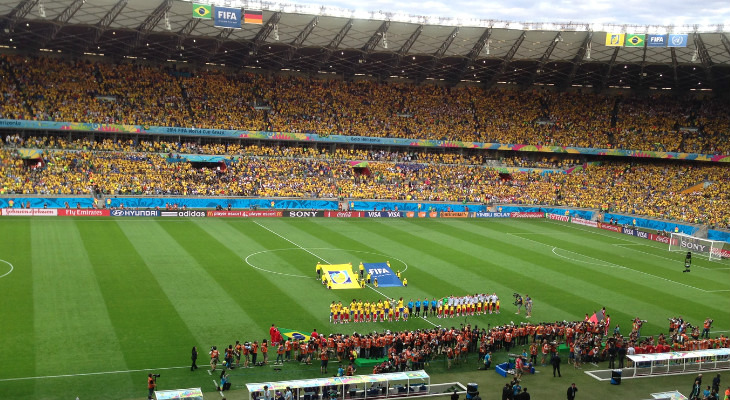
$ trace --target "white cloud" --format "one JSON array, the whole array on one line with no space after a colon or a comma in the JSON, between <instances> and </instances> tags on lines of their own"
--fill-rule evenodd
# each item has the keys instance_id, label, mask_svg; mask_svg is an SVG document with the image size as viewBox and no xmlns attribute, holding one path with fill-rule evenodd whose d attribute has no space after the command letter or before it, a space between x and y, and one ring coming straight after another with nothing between
<instances>
[{"instance_id":1,"label":"white cloud","mask_svg":"<svg viewBox=\"0 0 730 400\"><path fill-rule=\"evenodd\" d=\"M661 1L655 0L628 2L612 2L604 0L568 0L546 1L515 0L511 2L450 0L409 1L391 0L373 0L365 2L357 0L295 0L300 4L310 4L330 6L359 11L376 11L403 13L414 15L504 20L519 22L569 22L649 25L720 24L730 21L730 9L726 0L710 0L699 2L693 2L674 0ZM724 28L730 31L730 25Z\"/></svg>"}]
</instances>

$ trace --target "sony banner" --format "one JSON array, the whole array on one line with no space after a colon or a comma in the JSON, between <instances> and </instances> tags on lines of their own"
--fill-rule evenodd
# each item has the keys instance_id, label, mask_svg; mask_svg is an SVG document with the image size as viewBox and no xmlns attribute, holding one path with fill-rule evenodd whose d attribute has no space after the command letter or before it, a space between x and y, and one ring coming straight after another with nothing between
<instances>
[{"instance_id":1,"label":"sony banner","mask_svg":"<svg viewBox=\"0 0 730 400\"><path fill-rule=\"evenodd\" d=\"M160 212L157 210L139 210L119 209L109 211L112 217L156 217L160 216Z\"/></svg>"},{"instance_id":2,"label":"sony banner","mask_svg":"<svg viewBox=\"0 0 730 400\"><path fill-rule=\"evenodd\" d=\"M364 212L365 216L365 217L376 218L399 218L404 217L403 213L399 211L366 211L368 212Z\"/></svg>"},{"instance_id":3,"label":"sony banner","mask_svg":"<svg viewBox=\"0 0 730 400\"><path fill-rule=\"evenodd\" d=\"M325 211L324 215L325 217L342 218L358 218L363 217L364 213L361 211Z\"/></svg>"},{"instance_id":4,"label":"sony banner","mask_svg":"<svg viewBox=\"0 0 730 400\"><path fill-rule=\"evenodd\" d=\"M283 217L283 211L271 210L240 210L232 211L226 210L210 210L206 212L206 217L237 217L241 218L254 217Z\"/></svg>"},{"instance_id":5,"label":"sony banner","mask_svg":"<svg viewBox=\"0 0 730 400\"><path fill-rule=\"evenodd\" d=\"M597 222L576 217L573 217L571 221L572 223L597 228L598 224Z\"/></svg>"},{"instance_id":6,"label":"sony banner","mask_svg":"<svg viewBox=\"0 0 730 400\"><path fill-rule=\"evenodd\" d=\"M570 217L565 215L554 214L550 213L551 214L546 214L546 217L551 220L554 220L566 222L570 222Z\"/></svg>"},{"instance_id":7,"label":"sony banner","mask_svg":"<svg viewBox=\"0 0 730 400\"><path fill-rule=\"evenodd\" d=\"M598 228L619 233L622 233L622 229L620 226L607 224L598 222Z\"/></svg>"},{"instance_id":8,"label":"sony banner","mask_svg":"<svg viewBox=\"0 0 730 400\"><path fill-rule=\"evenodd\" d=\"M681 236L677 238L675 234L675 237L677 241L677 245L688 250L688 251L705 253L708 254L710 253L710 246L694 238Z\"/></svg>"},{"instance_id":9,"label":"sony banner","mask_svg":"<svg viewBox=\"0 0 730 400\"><path fill-rule=\"evenodd\" d=\"M106 217L110 216L110 210L106 209L58 209L57 212L58 216L84 217Z\"/></svg>"},{"instance_id":10,"label":"sony banner","mask_svg":"<svg viewBox=\"0 0 730 400\"><path fill-rule=\"evenodd\" d=\"M206 213L204 211L192 210L187 210L183 211L161 211L159 216L166 217L186 217L193 218L206 217Z\"/></svg>"},{"instance_id":11,"label":"sony banner","mask_svg":"<svg viewBox=\"0 0 730 400\"><path fill-rule=\"evenodd\" d=\"M57 216L57 209L21 209L9 208L2 209L2 216Z\"/></svg>"},{"instance_id":12,"label":"sony banner","mask_svg":"<svg viewBox=\"0 0 730 400\"><path fill-rule=\"evenodd\" d=\"M301 218L308 218L321 217L325 216L323 211L287 211L283 214L288 217Z\"/></svg>"},{"instance_id":13,"label":"sony banner","mask_svg":"<svg viewBox=\"0 0 730 400\"><path fill-rule=\"evenodd\" d=\"M542 212L513 212L509 214L511 218L544 218L545 214Z\"/></svg>"}]
</instances>

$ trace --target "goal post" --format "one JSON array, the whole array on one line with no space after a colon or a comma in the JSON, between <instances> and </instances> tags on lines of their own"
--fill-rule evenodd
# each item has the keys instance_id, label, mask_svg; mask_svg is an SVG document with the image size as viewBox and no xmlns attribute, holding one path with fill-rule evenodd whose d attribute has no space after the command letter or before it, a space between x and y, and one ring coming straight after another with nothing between
<instances>
[{"instance_id":1,"label":"goal post","mask_svg":"<svg viewBox=\"0 0 730 400\"><path fill-rule=\"evenodd\" d=\"M730 244L720 241L715 241L696 237L680 233L671 233L669 244L669 252L691 252L694 254L706 257L710 260L720 260L730 258Z\"/></svg>"}]
</instances>

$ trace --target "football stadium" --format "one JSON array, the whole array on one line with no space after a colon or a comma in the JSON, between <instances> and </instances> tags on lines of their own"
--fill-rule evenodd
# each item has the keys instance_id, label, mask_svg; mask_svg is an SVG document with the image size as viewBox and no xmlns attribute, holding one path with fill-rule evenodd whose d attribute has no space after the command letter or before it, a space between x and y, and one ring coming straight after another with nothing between
<instances>
[{"instance_id":1,"label":"football stadium","mask_svg":"<svg viewBox=\"0 0 730 400\"><path fill-rule=\"evenodd\" d=\"M636 399L725 399L730 392L730 32L726 25L637 26L584 23L534 23L367 12L273 2L152 0L0 0L0 399L142 399L361 400L397 397L455 399L564 399Z\"/></svg>"}]
</instances>

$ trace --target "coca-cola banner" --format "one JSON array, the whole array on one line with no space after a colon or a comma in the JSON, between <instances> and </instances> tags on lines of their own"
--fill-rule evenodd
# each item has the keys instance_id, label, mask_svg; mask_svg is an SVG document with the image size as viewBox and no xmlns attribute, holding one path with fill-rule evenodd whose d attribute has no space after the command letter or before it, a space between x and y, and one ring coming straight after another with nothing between
<instances>
[{"instance_id":1,"label":"coca-cola banner","mask_svg":"<svg viewBox=\"0 0 730 400\"><path fill-rule=\"evenodd\" d=\"M339 218L358 218L363 217L364 213L365 212L359 211L325 211L324 217Z\"/></svg>"}]
</instances>

